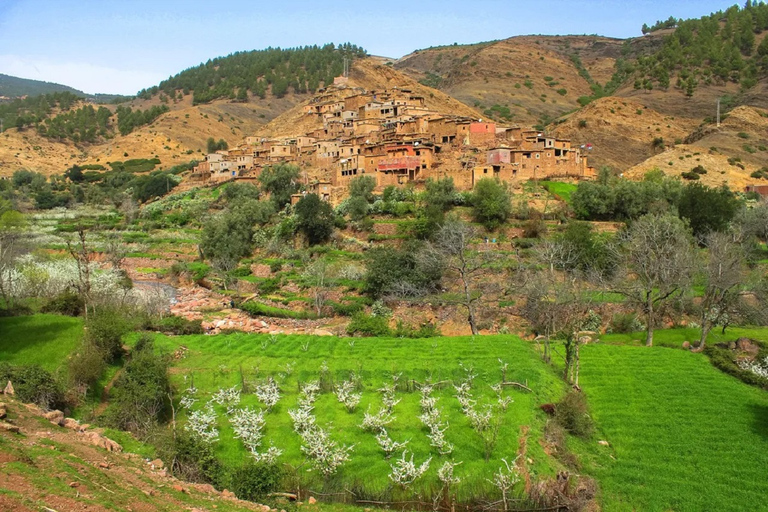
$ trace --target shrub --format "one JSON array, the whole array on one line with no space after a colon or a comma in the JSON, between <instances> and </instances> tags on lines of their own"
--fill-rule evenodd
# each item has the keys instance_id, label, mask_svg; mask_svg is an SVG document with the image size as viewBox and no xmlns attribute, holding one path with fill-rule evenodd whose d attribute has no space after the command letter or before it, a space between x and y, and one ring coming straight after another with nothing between
<instances>
[{"instance_id":1,"label":"shrub","mask_svg":"<svg viewBox=\"0 0 768 512\"><path fill-rule=\"evenodd\" d=\"M75 317L80 316L84 309L84 302L79 295L71 291L66 291L53 298L48 300L40 310L44 313L55 313Z\"/></svg>"},{"instance_id":2,"label":"shrub","mask_svg":"<svg viewBox=\"0 0 768 512\"><path fill-rule=\"evenodd\" d=\"M203 334L204 331L201 324L202 320L189 320L179 316L172 315L170 316L166 316L151 322L147 328L152 330L179 335Z\"/></svg>"},{"instance_id":3,"label":"shrub","mask_svg":"<svg viewBox=\"0 0 768 512\"><path fill-rule=\"evenodd\" d=\"M364 306L361 302L347 302L349 303L329 301L327 303L332 309L334 315L345 316L350 316L363 310Z\"/></svg>"},{"instance_id":4,"label":"shrub","mask_svg":"<svg viewBox=\"0 0 768 512\"><path fill-rule=\"evenodd\" d=\"M83 343L79 351L74 354L69 360L68 365L70 378L76 386L81 385L89 387L97 382L101 377L106 366L103 352L94 345L90 343Z\"/></svg>"},{"instance_id":5,"label":"shrub","mask_svg":"<svg viewBox=\"0 0 768 512\"><path fill-rule=\"evenodd\" d=\"M571 391L556 405L555 412L555 420L567 431L573 435L584 438L590 437L594 429L593 421L589 413L586 398L583 393L575 391Z\"/></svg>"},{"instance_id":6,"label":"shrub","mask_svg":"<svg viewBox=\"0 0 768 512\"><path fill-rule=\"evenodd\" d=\"M691 169L691 172L702 175L707 174L707 172L705 168L701 165L697 165L697 166Z\"/></svg>"},{"instance_id":7,"label":"shrub","mask_svg":"<svg viewBox=\"0 0 768 512\"><path fill-rule=\"evenodd\" d=\"M171 473L178 478L189 482L208 483L220 488L226 485L223 467L215 455L213 445L204 442L182 429L178 429L173 434L169 434L156 443L158 455L167 465Z\"/></svg>"},{"instance_id":8,"label":"shrub","mask_svg":"<svg viewBox=\"0 0 768 512\"><path fill-rule=\"evenodd\" d=\"M33 403L45 409L52 409L63 408L64 396L61 386L48 371L36 365L11 365L7 363L0 363L0 383L4 385L11 380L17 398L23 402Z\"/></svg>"},{"instance_id":9,"label":"shrub","mask_svg":"<svg viewBox=\"0 0 768 512\"><path fill-rule=\"evenodd\" d=\"M105 309L100 309L89 317L85 324L85 342L92 344L101 351L106 362L110 362L121 356L123 352L122 347L122 336L130 331L130 326L128 321L119 312Z\"/></svg>"},{"instance_id":10,"label":"shrub","mask_svg":"<svg viewBox=\"0 0 768 512\"><path fill-rule=\"evenodd\" d=\"M740 368L736 362L734 353L727 348L723 347L716 345L707 345L703 352L709 357L712 364L720 370L739 379L748 384L768 390L768 379L761 377L750 371ZM757 357L765 357L765 349L763 348Z\"/></svg>"},{"instance_id":11,"label":"shrub","mask_svg":"<svg viewBox=\"0 0 768 512\"><path fill-rule=\"evenodd\" d=\"M579 128L583 128L587 127L587 120L583 119L582 119L578 121L578 126Z\"/></svg>"},{"instance_id":12,"label":"shrub","mask_svg":"<svg viewBox=\"0 0 768 512\"><path fill-rule=\"evenodd\" d=\"M146 436L160 421L164 420L168 409L168 398L170 391L167 370L170 362L168 357L155 353L152 340L145 336L136 346L131 358L115 383L110 394L110 405L105 414L106 423L115 428L129 431L140 436Z\"/></svg>"},{"instance_id":13,"label":"shrub","mask_svg":"<svg viewBox=\"0 0 768 512\"><path fill-rule=\"evenodd\" d=\"M610 322L609 331L613 333L620 333L624 334L643 330L641 325L637 317L636 313L615 313Z\"/></svg>"},{"instance_id":14,"label":"shrub","mask_svg":"<svg viewBox=\"0 0 768 512\"><path fill-rule=\"evenodd\" d=\"M697 180L700 178L699 174L693 171L685 171L687 172L682 172L681 175L684 179L691 180Z\"/></svg>"},{"instance_id":15,"label":"shrub","mask_svg":"<svg viewBox=\"0 0 768 512\"><path fill-rule=\"evenodd\" d=\"M239 499L243 500L254 501L262 499L272 492L278 489L281 483L283 476L283 471L278 465L274 464L256 463L250 462L233 471L231 475L231 489Z\"/></svg>"},{"instance_id":16,"label":"shrub","mask_svg":"<svg viewBox=\"0 0 768 512\"><path fill-rule=\"evenodd\" d=\"M387 317L366 315L363 311L355 314L347 327L347 333L351 335L373 336L377 337L390 336L390 331Z\"/></svg>"}]
</instances>

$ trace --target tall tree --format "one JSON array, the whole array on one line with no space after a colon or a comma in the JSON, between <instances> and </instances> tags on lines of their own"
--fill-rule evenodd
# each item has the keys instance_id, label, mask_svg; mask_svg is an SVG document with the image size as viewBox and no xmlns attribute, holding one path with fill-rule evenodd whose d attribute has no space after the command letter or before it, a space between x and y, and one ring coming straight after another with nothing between
<instances>
[{"instance_id":1,"label":"tall tree","mask_svg":"<svg viewBox=\"0 0 768 512\"><path fill-rule=\"evenodd\" d=\"M319 244L327 241L330 237L333 231L334 225L334 213L330 203L323 201L315 194L307 194L295 205L296 223L296 227L305 235L310 246Z\"/></svg>"},{"instance_id":2,"label":"tall tree","mask_svg":"<svg viewBox=\"0 0 768 512\"><path fill-rule=\"evenodd\" d=\"M289 164L280 164L264 168L258 179L264 191L270 194L270 199L278 210L282 210L291 200L291 195L298 192L300 171L299 167Z\"/></svg>"},{"instance_id":3,"label":"tall tree","mask_svg":"<svg viewBox=\"0 0 768 512\"><path fill-rule=\"evenodd\" d=\"M490 230L496 229L508 219L511 213L512 208L509 191L507 185L491 178L483 178L476 183L472 196L473 215L475 220Z\"/></svg>"},{"instance_id":4,"label":"tall tree","mask_svg":"<svg viewBox=\"0 0 768 512\"><path fill-rule=\"evenodd\" d=\"M727 317L732 306L738 298L739 287L743 283L745 275L745 260L743 248L737 235L730 233L711 232L705 239L705 245L707 249L707 261L704 270L706 281L705 291L701 303L701 313L700 317L701 333L698 349L703 349L708 335L711 329L719 324L727 323Z\"/></svg>"},{"instance_id":5,"label":"tall tree","mask_svg":"<svg viewBox=\"0 0 768 512\"><path fill-rule=\"evenodd\" d=\"M624 296L632 303L639 305L646 320L646 346L652 346L655 324L658 320L659 309L671 299L682 292L689 286L693 269L694 247L690 231L683 221L671 214L657 215L649 214L636 220L626 234L626 240L623 250L623 261L626 268L624 272L618 270L617 275L627 276L615 289Z\"/></svg>"}]
</instances>

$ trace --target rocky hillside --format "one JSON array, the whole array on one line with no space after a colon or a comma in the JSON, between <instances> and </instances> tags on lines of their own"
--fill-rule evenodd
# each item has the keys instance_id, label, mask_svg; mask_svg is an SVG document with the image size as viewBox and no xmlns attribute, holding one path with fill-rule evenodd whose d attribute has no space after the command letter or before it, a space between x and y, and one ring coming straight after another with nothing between
<instances>
[{"instance_id":1,"label":"rocky hillside","mask_svg":"<svg viewBox=\"0 0 768 512\"><path fill-rule=\"evenodd\" d=\"M191 511L242 512L246 511L269 512L269 507L239 500L230 493L217 491L208 485L186 483L169 476L160 460L150 462L140 455L128 452L133 448L144 449L124 433L126 445L122 446L105 437L96 430L81 426L74 420L61 421L59 417L49 416L54 421L49 421L37 407L19 403L6 395L0 409L0 511L27 512L101 511L114 510L151 512Z\"/></svg>"}]
</instances>

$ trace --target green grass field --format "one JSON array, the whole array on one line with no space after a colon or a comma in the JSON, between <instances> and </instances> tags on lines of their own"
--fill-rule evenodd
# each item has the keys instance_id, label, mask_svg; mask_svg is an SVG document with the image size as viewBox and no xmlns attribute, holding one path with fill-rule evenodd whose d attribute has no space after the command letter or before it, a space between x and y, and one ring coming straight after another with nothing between
<instances>
[{"instance_id":1,"label":"green grass field","mask_svg":"<svg viewBox=\"0 0 768 512\"><path fill-rule=\"evenodd\" d=\"M538 404L557 400L565 389L553 369L541 363L531 345L513 336L498 336L470 338L435 338L422 341L399 339L342 339L326 337L280 336L274 342L267 336L234 334L226 336L157 337L157 346L174 351L181 345L188 347L187 355L173 366L173 381L181 391L194 381L200 400L193 408L200 408L219 388L240 386L242 373L247 382L273 376L280 385L284 397L267 416L264 447L271 443L285 451L281 460L301 469L298 473L307 485L322 485L320 478L307 472L300 446L300 438L293 430L288 410L296 405L299 383L319 378L319 369L325 361L333 381L346 380L353 371L363 378L363 398L355 413L348 413L332 393L322 393L315 406L318 425L332 428L332 437L341 443L354 445L351 460L340 471L339 479L349 488L353 487L374 496L389 488L390 467L373 434L358 428L368 407L375 412L381 404L381 395L376 391L396 373L402 373L401 382L409 380L438 382L463 380L466 375L460 364L473 367L477 376L472 390L480 405L496 401L496 396L489 386L501 381L500 358L509 363L507 379L527 383L534 393L507 387L504 394L515 399L503 416L498 443L489 462L484 461L482 441L461 411L453 387L447 384L434 395L441 397L438 403L449 426L445 437L456 446L452 456L440 456L430 444L419 418L419 392L397 392L402 401L394 408L395 420L387 431L395 441L409 441L407 449L414 452L417 463L433 456L432 466L419 487L425 491L437 486L437 469L444 460L462 461L455 474L460 477L459 496L465 499L490 491L487 480L501 465L501 457L510 460L516 458L521 427L529 427L528 456L534 461L530 471L538 475L554 474L553 462L544 454L539 441L545 417L537 408ZM234 438L223 407L217 406L220 437L216 452L225 460L240 465L248 456L240 441ZM242 405L261 406L254 396L243 394ZM286 364L296 364L291 375L285 375Z\"/></svg>"},{"instance_id":2,"label":"green grass field","mask_svg":"<svg viewBox=\"0 0 768 512\"><path fill-rule=\"evenodd\" d=\"M571 447L583 455L584 470L600 481L605 511L689 511L768 510L765 498L768 494L768 395L716 370L704 355L666 348L602 345L589 345L582 349L581 385L588 398L598 429L596 438L587 443L571 442ZM610 447L597 446L596 439L608 440Z\"/></svg>"},{"instance_id":3,"label":"green grass field","mask_svg":"<svg viewBox=\"0 0 768 512\"><path fill-rule=\"evenodd\" d=\"M570 204L571 198L571 194L578 188L574 184L550 181L541 181L540 185L547 189L550 193L555 195L565 202Z\"/></svg>"},{"instance_id":4,"label":"green grass field","mask_svg":"<svg viewBox=\"0 0 768 512\"><path fill-rule=\"evenodd\" d=\"M63 364L67 357L78 345L82 339L83 327L82 319L55 315L40 314L32 316L0 318L0 361L6 361L15 364L36 364L50 371L54 371Z\"/></svg>"}]
</instances>

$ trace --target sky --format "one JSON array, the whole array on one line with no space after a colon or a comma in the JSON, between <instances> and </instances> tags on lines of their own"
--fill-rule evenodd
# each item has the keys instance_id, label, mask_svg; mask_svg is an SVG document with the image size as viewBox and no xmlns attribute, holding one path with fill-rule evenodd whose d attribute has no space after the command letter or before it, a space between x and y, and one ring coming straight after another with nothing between
<instances>
[{"instance_id":1,"label":"sky","mask_svg":"<svg viewBox=\"0 0 768 512\"><path fill-rule=\"evenodd\" d=\"M317 44L351 42L365 48L370 54L396 58L418 49L445 44L478 42L531 34L593 34L621 38L640 36L643 23L651 25L658 19L699 17L733 5L723 0L527 0L387 0L371 1L239 0L0 0L0 73L64 84L89 93L135 94L187 68L228 53L270 47L288 47Z\"/></svg>"}]
</instances>

